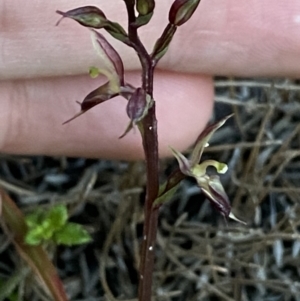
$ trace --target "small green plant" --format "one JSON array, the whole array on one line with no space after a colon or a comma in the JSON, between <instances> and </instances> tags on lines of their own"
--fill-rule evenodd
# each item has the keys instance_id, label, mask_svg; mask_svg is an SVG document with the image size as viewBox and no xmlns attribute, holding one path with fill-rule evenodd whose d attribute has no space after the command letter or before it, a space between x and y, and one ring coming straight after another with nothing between
<instances>
[{"instance_id":1,"label":"small green plant","mask_svg":"<svg viewBox=\"0 0 300 301\"><path fill-rule=\"evenodd\" d=\"M7 193L0 188L0 200L2 212L1 225L8 237L10 237L19 254L28 264L47 288L47 290L55 301L67 301L68 298L64 290L63 284L59 277L56 269L52 263L48 255L40 244L38 245L30 245L25 242L25 238L28 232L28 227L26 223L24 215ZM9 283L6 283L3 293L7 299L10 295L10 291L6 290L10 288ZM17 276L21 276L19 272Z\"/></svg>"},{"instance_id":2,"label":"small green plant","mask_svg":"<svg viewBox=\"0 0 300 301\"><path fill-rule=\"evenodd\" d=\"M91 237L82 225L76 223L68 222L68 214L67 209L65 205L57 205L52 207L49 211L37 209L37 210L26 217L26 223L28 227L28 231L25 237L26 244L31 245L39 245L39 244L52 242L58 245L65 245L69 246L82 244L87 243L91 241Z\"/></svg>"}]
</instances>

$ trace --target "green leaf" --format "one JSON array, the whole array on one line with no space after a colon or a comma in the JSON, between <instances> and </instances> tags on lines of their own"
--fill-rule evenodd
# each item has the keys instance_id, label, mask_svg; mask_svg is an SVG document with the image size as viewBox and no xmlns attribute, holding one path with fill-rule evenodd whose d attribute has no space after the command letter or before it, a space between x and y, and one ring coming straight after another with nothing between
<instances>
[{"instance_id":1,"label":"green leaf","mask_svg":"<svg viewBox=\"0 0 300 301\"><path fill-rule=\"evenodd\" d=\"M32 213L27 216L26 217L26 223L29 228L33 228L40 224L42 215L42 213L39 209L38 211L36 211Z\"/></svg>"},{"instance_id":2,"label":"green leaf","mask_svg":"<svg viewBox=\"0 0 300 301\"><path fill-rule=\"evenodd\" d=\"M68 219L68 214L67 209L65 205L59 205L52 207L46 217L45 222L45 228L49 228L48 227L55 231L61 229L66 223ZM49 226L46 224L49 223Z\"/></svg>"},{"instance_id":3,"label":"green leaf","mask_svg":"<svg viewBox=\"0 0 300 301\"><path fill-rule=\"evenodd\" d=\"M38 210L38 211L31 214L26 218L26 224L28 225L29 229L25 237L25 243L29 245L39 245L44 241L48 241L52 239L54 232L61 229L66 223L68 218L68 214L66 206L62 205L58 205L53 207L48 211L42 211Z\"/></svg>"},{"instance_id":4,"label":"green leaf","mask_svg":"<svg viewBox=\"0 0 300 301\"><path fill-rule=\"evenodd\" d=\"M69 246L82 244L90 242L92 239L88 232L85 230L83 226L78 224L72 223L67 223L61 230L56 232L54 235L54 239L57 244L67 245Z\"/></svg>"},{"instance_id":5,"label":"green leaf","mask_svg":"<svg viewBox=\"0 0 300 301\"><path fill-rule=\"evenodd\" d=\"M27 245L36 246L42 243L42 242L44 238L44 231L43 227L39 226L34 227L36 228L31 229L26 233L25 238L25 242Z\"/></svg>"}]
</instances>

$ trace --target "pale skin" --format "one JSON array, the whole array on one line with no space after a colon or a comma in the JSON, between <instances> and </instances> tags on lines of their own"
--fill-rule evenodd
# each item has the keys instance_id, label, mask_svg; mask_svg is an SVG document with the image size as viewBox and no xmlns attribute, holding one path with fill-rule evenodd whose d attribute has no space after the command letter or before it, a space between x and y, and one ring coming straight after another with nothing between
<instances>
[{"instance_id":1,"label":"pale skin","mask_svg":"<svg viewBox=\"0 0 300 301\"><path fill-rule=\"evenodd\" d=\"M126 100L115 98L95 108L66 125L61 124L80 110L75 101L82 101L87 94L102 83L103 79L92 79L86 74L90 65L98 66L99 60L92 47L88 30L69 20L65 20L56 28L55 23L60 17L54 12L58 9L64 11L86 5L86 1L55 0L51 1L33 0L24 5L22 1L1 0L0 8L0 152L12 154L35 154L80 156L121 159L134 159L142 157L141 141L137 129L121 140L117 139L123 132L128 122L128 118L125 112ZM182 151L191 144L204 127L210 118L213 102L213 75L249 76L300 77L300 0L275 1L271 0L202 0L197 11L190 21L178 29L168 53L160 62L155 81L154 95L156 102L161 156L169 154L168 144ZM149 50L167 23L167 11L173 1L167 0L157 2L155 14L150 25L141 30L141 36ZM126 80L138 86L140 79L139 65L134 52L116 41L110 40L122 56L126 69ZM87 3L100 7L111 20L126 24L126 15L123 0L103 1L99 0Z\"/></svg>"}]
</instances>

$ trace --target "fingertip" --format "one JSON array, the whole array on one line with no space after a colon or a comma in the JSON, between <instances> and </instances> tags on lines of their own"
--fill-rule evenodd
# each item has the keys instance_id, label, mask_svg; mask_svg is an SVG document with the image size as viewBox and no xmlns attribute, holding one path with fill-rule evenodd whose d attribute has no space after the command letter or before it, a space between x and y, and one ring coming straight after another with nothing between
<instances>
[{"instance_id":1,"label":"fingertip","mask_svg":"<svg viewBox=\"0 0 300 301\"><path fill-rule=\"evenodd\" d=\"M157 112L159 140L159 145L160 155L163 157L172 155L169 146L171 146L178 150L183 151L193 144L208 122L211 116L213 107L213 96L214 94L212 78L210 76L172 73L164 73L161 74L165 81L161 81L157 86L155 94L159 95L161 101L157 101Z\"/></svg>"},{"instance_id":2,"label":"fingertip","mask_svg":"<svg viewBox=\"0 0 300 301\"><path fill-rule=\"evenodd\" d=\"M129 120L126 113L126 100L119 98L110 100L90 110L66 125L62 125L63 122L78 112L79 108L75 101L82 99L100 83L83 76L65 78L43 79L34 81L28 80L0 85L1 95L5 95L5 99L0 104L2 114L5 118L0 119L0 126L2 130L0 134L0 151L12 154L66 156L113 159L136 160L143 158L142 141L137 129L133 130L122 139L118 139L128 124ZM161 156L170 156L169 145L179 150L183 150L193 143L208 121L212 110L213 90L211 77L161 72L157 72L155 76L155 85L154 95L157 105L159 148ZM127 74L128 82L139 84L141 75L138 71Z\"/></svg>"}]
</instances>

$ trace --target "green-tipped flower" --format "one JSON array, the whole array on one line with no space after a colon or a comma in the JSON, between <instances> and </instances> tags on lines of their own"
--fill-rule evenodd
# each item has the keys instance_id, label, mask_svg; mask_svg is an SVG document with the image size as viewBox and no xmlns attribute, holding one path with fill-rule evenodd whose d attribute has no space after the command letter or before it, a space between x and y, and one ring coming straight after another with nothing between
<instances>
[{"instance_id":1,"label":"green-tipped flower","mask_svg":"<svg viewBox=\"0 0 300 301\"><path fill-rule=\"evenodd\" d=\"M207 167L211 166L216 168L217 173L222 174L226 172L228 168L226 164L213 160L207 160L199 164L203 151L209 139L218 128L224 124L229 117L229 116L219 122L208 127L198 138L190 159L188 159L182 154L176 150L172 148L171 149L173 153L179 164L179 167L182 173L188 176L195 178L199 186L210 201L213 206L226 218L231 218L235 220L244 223L237 219L231 212L231 206L227 195L217 175L209 175L206 173Z\"/></svg>"},{"instance_id":2,"label":"green-tipped flower","mask_svg":"<svg viewBox=\"0 0 300 301\"><path fill-rule=\"evenodd\" d=\"M118 53L100 33L92 29L92 39L94 47L100 57L102 62L104 63L104 67L99 69L93 66L90 70L90 75L95 76L101 74L105 75L107 77L108 81L90 93L86 96L82 103L80 103L81 107L81 111L71 118L63 123L65 124L73 120L83 114L87 111L93 107L119 95L124 84L124 68L122 60Z\"/></svg>"},{"instance_id":3,"label":"green-tipped flower","mask_svg":"<svg viewBox=\"0 0 300 301\"><path fill-rule=\"evenodd\" d=\"M200 0L175 0L175 1L172 5L169 14L169 22L174 25L179 26L183 24L189 20L198 6L200 2Z\"/></svg>"}]
</instances>

